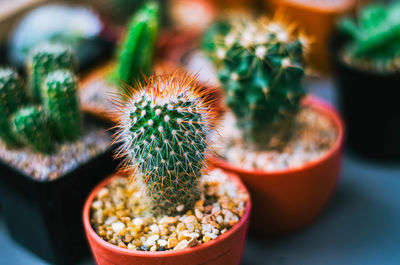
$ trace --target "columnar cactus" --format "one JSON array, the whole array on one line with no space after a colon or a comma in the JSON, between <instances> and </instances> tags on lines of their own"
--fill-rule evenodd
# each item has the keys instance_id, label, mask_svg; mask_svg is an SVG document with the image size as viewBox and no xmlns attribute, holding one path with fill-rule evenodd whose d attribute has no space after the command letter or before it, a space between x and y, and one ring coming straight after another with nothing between
<instances>
[{"instance_id":1,"label":"columnar cactus","mask_svg":"<svg viewBox=\"0 0 400 265\"><path fill-rule=\"evenodd\" d=\"M242 21L232 24L228 33L217 35L215 39L216 46L212 55L217 65L219 78L226 92L227 103L237 118L238 127L242 129L246 139L255 144L255 148L275 147L277 141L270 141L274 139L280 139L283 144L288 136L298 110L300 101L305 93L301 83L304 74L303 63L303 53L305 40L294 28L276 20L261 20L256 22L250 21Z\"/></svg>"},{"instance_id":2,"label":"columnar cactus","mask_svg":"<svg viewBox=\"0 0 400 265\"><path fill-rule=\"evenodd\" d=\"M58 70L48 74L42 85L42 90L41 92L43 105L47 115L49 118L56 135L59 140L75 141L81 134L82 121L81 116L80 105L78 97L77 81L75 75L67 70Z\"/></svg>"},{"instance_id":3,"label":"columnar cactus","mask_svg":"<svg viewBox=\"0 0 400 265\"><path fill-rule=\"evenodd\" d=\"M350 57L352 62L369 60L374 66L378 66L384 70L394 70L391 68L400 68L397 61L400 59L400 3L394 3L387 6L380 4L372 4L365 7L361 10L356 23L347 18L341 20L339 26L341 30L352 38L352 42L347 48L346 52Z\"/></svg>"},{"instance_id":4,"label":"columnar cactus","mask_svg":"<svg viewBox=\"0 0 400 265\"><path fill-rule=\"evenodd\" d=\"M30 146L36 151L46 153L52 152L54 148L52 139L51 135L49 131L49 122L43 110L39 107L33 106L28 106L30 107L23 108L16 113L15 114L12 119L13 128L18 138L24 143Z\"/></svg>"},{"instance_id":5,"label":"columnar cactus","mask_svg":"<svg viewBox=\"0 0 400 265\"><path fill-rule=\"evenodd\" d=\"M116 141L124 143L117 154L118 157L126 157L126 166L130 169L136 169L137 174L142 176L145 189L155 215L174 215L185 210L192 209L196 201L200 198L201 192L199 185L199 179L204 162L204 155L208 146L207 136L215 124L215 114L211 105L212 99L206 94L200 85L196 82L194 77L174 75L162 77L152 77L146 80L144 84L130 89L126 99L119 103L116 119L120 131L116 136Z\"/></svg>"},{"instance_id":6,"label":"columnar cactus","mask_svg":"<svg viewBox=\"0 0 400 265\"><path fill-rule=\"evenodd\" d=\"M27 100L24 87L17 73L13 70L9 68L0 69L0 136L3 140L8 146L19 146L20 143L13 133L11 124L10 123L10 118L13 113Z\"/></svg>"},{"instance_id":7,"label":"columnar cactus","mask_svg":"<svg viewBox=\"0 0 400 265\"><path fill-rule=\"evenodd\" d=\"M44 43L34 48L30 53L28 58L27 71L29 73L30 87L32 97L35 102L39 103L41 99L41 87L48 73L58 69L66 69L74 72L77 64L77 60L75 55L71 47L65 45L54 43Z\"/></svg>"},{"instance_id":8,"label":"columnar cactus","mask_svg":"<svg viewBox=\"0 0 400 265\"><path fill-rule=\"evenodd\" d=\"M129 85L133 85L136 80L141 78L141 71L147 75L151 72L154 59L155 48L159 27L159 12L160 14L159 5L155 2L151 1L145 5L135 14L130 23L127 34L119 52L119 63L115 79L119 83L122 81Z\"/></svg>"}]
</instances>

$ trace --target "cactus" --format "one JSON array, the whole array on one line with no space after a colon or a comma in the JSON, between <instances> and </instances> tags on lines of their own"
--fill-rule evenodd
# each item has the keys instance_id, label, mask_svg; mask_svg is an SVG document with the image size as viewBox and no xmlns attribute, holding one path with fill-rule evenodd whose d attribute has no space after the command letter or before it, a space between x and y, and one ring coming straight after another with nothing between
<instances>
[{"instance_id":1,"label":"cactus","mask_svg":"<svg viewBox=\"0 0 400 265\"><path fill-rule=\"evenodd\" d=\"M147 76L152 70L153 65L156 41L157 40L159 24L159 5L155 2L149 2L140 9L133 17L129 25L129 28L127 34L119 52L119 63L114 77L115 81L119 83L121 80L131 86L136 80L141 78L141 71Z\"/></svg>"},{"instance_id":2,"label":"cactus","mask_svg":"<svg viewBox=\"0 0 400 265\"><path fill-rule=\"evenodd\" d=\"M394 3L388 6L380 4L372 4L365 7L360 11L357 23L347 17L340 21L339 26L341 31L351 37L352 41L345 49L345 53L350 57L350 62L355 63L365 61L371 62L374 68L380 67L384 70L397 70L400 66L398 62L400 58L400 3Z\"/></svg>"},{"instance_id":3,"label":"cactus","mask_svg":"<svg viewBox=\"0 0 400 265\"><path fill-rule=\"evenodd\" d=\"M43 106L54 130L57 138L61 140L74 141L81 135L82 121L79 101L78 96L77 81L75 75L69 71L65 70L56 70L56 71L49 73L42 85L42 92L41 90Z\"/></svg>"},{"instance_id":4,"label":"cactus","mask_svg":"<svg viewBox=\"0 0 400 265\"><path fill-rule=\"evenodd\" d=\"M16 112L12 118L12 122L13 128L17 136L20 140L31 147L36 151L46 153L51 153L54 149L53 143L51 135L49 131L49 122L44 112L40 107L33 106L29 106Z\"/></svg>"},{"instance_id":5,"label":"cactus","mask_svg":"<svg viewBox=\"0 0 400 265\"><path fill-rule=\"evenodd\" d=\"M0 137L4 140L5 144L11 147L15 147L20 146L20 143L12 130L10 122L10 117L19 107L25 103L27 99L24 87L17 73L13 70L9 68L0 69Z\"/></svg>"},{"instance_id":6,"label":"cactus","mask_svg":"<svg viewBox=\"0 0 400 265\"><path fill-rule=\"evenodd\" d=\"M303 63L305 39L296 31L294 26L285 24L276 19L272 20L261 19L260 21L233 21L228 34L215 34L216 47L211 50L215 50L211 55L216 63L219 78L226 92L226 101L236 118L238 127L242 129L245 139L257 148L273 148L285 143L289 136L298 111L300 102L305 92L301 83L304 74Z\"/></svg>"},{"instance_id":7,"label":"cactus","mask_svg":"<svg viewBox=\"0 0 400 265\"><path fill-rule=\"evenodd\" d=\"M134 169L142 176L145 190L155 216L164 215L174 215L184 210L193 209L194 204L201 197L201 190L199 186L199 179L204 162L204 155L208 146L207 136L214 127L216 118L212 105L212 99L196 81L194 77L175 74L171 76L157 76L146 79L143 84L135 88L131 87L126 99L117 104L118 109L115 121L119 130L115 139L122 144L116 156L126 158L125 164L128 169Z\"/></svg>"},{"instance_id":8,"label":"cactus","mask_svg":"<svg viewBox=\"0 0 400 265\"><path fill-rule=\"evenodd\" d=\"M29 74L30 86L30 90L33 99L36 103L40 103L41 97L41 87L48 73L58 69L66 69L74 72L76 68L77 62L76 56L71 47L60 44L54 43L43 43L32 49L29 55L27 67L27 70Z\"/></svg>"}]
</instances>

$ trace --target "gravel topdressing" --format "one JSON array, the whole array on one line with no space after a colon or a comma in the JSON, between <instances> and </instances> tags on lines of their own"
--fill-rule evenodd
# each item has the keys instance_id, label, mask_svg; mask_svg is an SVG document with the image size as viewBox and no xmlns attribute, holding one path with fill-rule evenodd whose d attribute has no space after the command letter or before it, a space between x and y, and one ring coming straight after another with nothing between
<instances>
[{"instance_id":1,"label":"gravel topdressing","mask_svg":"<svg viewBox=\"0 0 400 265\"><path fill-rule=\"evenodd\" d=\"M338 135L338 130L330 119L316 110L309 107L303 107L298 114L293 135L283 150L273 150L257 151L252 149L250 145L243 140L240 129L235 126L235 118L231 112L226 114L222 123L221 122L219 133L213 141L215 142L215 151L217 155L226 160L231 164L250 170L258 169L265 171L272 171L289 169L299 167L322 156L333 146L337 139Z\"/></svg>"},{"instance_id":2,"label":"gravel topdressing","mask_svg":"<svg viewBox=\"0 0 400 265\"><path fill-rule=\"evenodd\" d=\"M103 152L107 149L111 139L110 133L103 127L89 123L84 126L83 136L78 140L72 143L67 143L57 144L55 153L47 155L35 152L28 147L17 149L7 149L4 143L0 141L0 158L14 167L17 168L34 179L42 181L49 181L54 180L63 175L73 170L81 164L86 162L98 154Z\"/></svg>"},{"instance_id":3,"label":"gravel topdressing","mask_svg":"<svg viewBox=\"0 0 400 265\"><path fill-rule=\"evenodd\" d=\"M195 246L212 240L224 233L238 223L240 219L244 216L249 195L243 191L220 170L213 170L201 178L201 185L204 191L203 198L197 201L194 209L183 213L178 216L163 216L155 218L150 212L141 188L142 184L137 181L129 182L128 178L115 178L105 187L99 191L91 206L91 214L90 218L92 226L98 235L106 241L110 243L126 249L146 251L161 251L182 249Z\"/></svg>"}]
</instances>

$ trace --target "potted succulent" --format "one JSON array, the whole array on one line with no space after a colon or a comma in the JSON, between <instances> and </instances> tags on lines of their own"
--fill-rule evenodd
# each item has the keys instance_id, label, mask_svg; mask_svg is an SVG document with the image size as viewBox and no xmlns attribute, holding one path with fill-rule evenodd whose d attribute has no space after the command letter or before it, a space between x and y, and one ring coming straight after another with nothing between
<instances>
[{"instance_id":1,"label":"potted succulent","mask_svg":"<svg viewBox=\"0 0 400 265\"><path fill-rule=\"evenodd\" d=\"M379 4L372 4L361 9L356 21L346 18L340 21L338 33L332 39L332 51L335 73L335 77L338 87L340 103L348 130L347 142L350 147L359 154L375 159L400 160L400 125L398 121L400 113L396 99L400 94L398 87L400 80L400 37L398 33L400 26L400 6L397 2L386 6Z\"/></svg>"},{"instance_id":2,"label":"potted succulent","mask_svg":"<svg viewBox=\"0 0 400 265\"><path fill-rule=\"evenodd\" d=\"M304 75L303 60L305 46L307 42L294 26L275 19L264 18L257 21L246 20L236 21L212 29L211 37L206 35L209 42L206 47L217 69L219 78L226 95L226 102L230 110L225 116L220 134L215 141L220 144L215 148L216 155L212 161L216 166L240 175L250 191L254 206L252 227L257 231L277 234L292 231L308 224L320 213L333 193L338 178L343 138L343 128L341 120L336 111L315 97L307 96L301 81Z\"/></svg>"},{"instance_id":3,"label":"potted succulent","mask_svg":"<svg viewBox=\"0 0 400 265\"><path fill-rule=\"evenodd\" d=\"M309 58L310 63L314 70L324 74L330 70L328 46L329 39L335 27L336 20L341 16L348 13L354 12L357 5L358 0L346 0L326 1L304 0L266 0L269 10L273 12L278 10L288 18L296 22L308 35L312 37L313 41Z\"/></svg>"},{"instance_id":4,"label":"potted succulent","mask_svg":"<svg viewBox=\"0 0 400 265\"><path fill-rule=\"evenodd\" d=\"M209 147L209 136L216 124L216 116L213 110L214 98L204 91L193 76L182 76L176 73L169 76L155 76L149 78L134 88L129 88L126 100L117 103L116 120L118 131L115 139L122 144L116 156L125 158L124 169L129 175L111 177L96 187L87 200L83 212L83 218L88 239L97 264L187 264L190 260L190 264L239 264L242 256L249 217L250 205L249 194L236 176L217 169L204 170L205 155Z\"/></svg>"},{"instance_id":5,"label":"potted succulent","mask_svg":"<svg viewBox=\"0 0 400 265\"><path fill-rule=\"evenodd\" d=\"M27 68L29 82L24 82L13 69L5 68L0 70L0 199L3 214L12 237L19 243L52 264L74 264L89 253L83 233L83 226L79 219L85 198L93 187L116 168L117 164L112 160L111 135L105 129L107 124L83 115L80 109L77 81L75 74L76 58L70 47L59 44L51 44L45 43L32 50Z\"/></svg>"}]
</instances>

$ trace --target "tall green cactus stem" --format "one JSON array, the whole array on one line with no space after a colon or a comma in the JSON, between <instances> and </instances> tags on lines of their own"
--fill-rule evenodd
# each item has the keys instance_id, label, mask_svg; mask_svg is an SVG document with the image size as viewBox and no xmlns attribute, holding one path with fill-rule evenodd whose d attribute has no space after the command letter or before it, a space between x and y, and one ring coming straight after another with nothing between
<instances>
[{"instance_id":1,"label":"tall green cactus stem","mask_svg":"<svg viewBox=\"0 0 400 265\"><path fill-rule=\"evenodd\" d=\"M12 121L16 135L18 136L20 140L31 147L36 151L46 153L51 153L54 149L52 138L49 129L49 122L43 110L39 107L34 106L30 106L20 110L13 116Z\"/></svg>"},{"instance_id":2,"label":"tall green cactus stem","mask_svg":"<svg viewBox=\"0 0 400 265\"><path fill-rule=\"evenodd\" d=\"M75 55L71 47L65 45L54 43L45 43L33 48L28 57L27 70L29 74L30 86L32 97L35 102L40 103L41 97L41 87L48 73L58 69L66 69L75 72L77 64L77 60Z\"/></svg>"},{"instance_id":3,"label":"tall green cactus stem","mask_svg":"<svg viewBox=\"0 0 400 265\"><path fill-rule=\"evenodd\" d=\"M42 86L42 100L45 111L51 122L52 126L58 139L62 140L73 141L77 139L81 134L82 128L82 122L80 106L78 95L77 80L74 74L66 70L56 70L56 71L49 73Z\"/></svg>"},{"instance_id":4,"label":"tall green cactus stem","mask_svg":"<svg viewBox=\"0 0 400 265\"><path fill-rule=\"evenodd\" d=\"M26 102L27 98L25 92L26 92L18 75L15 71L9 68L2 68L0 71L0 136L7 146L14 147L20 146L20 143L12 130L12 127L10 123L10 117L20 106Z\"/></svg>"},{"instance_id":5,"label":"tall green cactus stem","mask_svg":"<svg viewBox=\"0 0 400 265\"><path fill-rule=\"evenodd\" d=\"M212 55L216 63L220 80L226 92L226 102L236 117L238 127L242 129L244 137L257 148L273 148L283 145L290 135L291 127L295 121L295 117L299 109L300 102L305 92L301 83L304 74L303 63L303 54L305 39L291 26L277 20L262 20L258 21L237 21L232 24L229 33L215 36L216 50Z\"/></svg>"},{"instance_id":6,"label":"tall green cactus stem","mask_svg":"<svg viewBox=\"0 0 400 265\"><path fill-rule=\"evenodd\" d=\"M348 47L346 47L346 52L354 62L362 60L369 61L376 66L381 66L385 70L392 70L394 64L397 71L400 67L399 63L400 57L400 3L394 3L387 6L380 4L371 4L363 8L359 13L357 23L348 18L342 19L339 24L340 30L350 36L352 41Z\"/></svg>"},{"instance_id":7,"label":"tall green cactus stem","mask_svg":"<svg viewBox=\"0 0 400 265\"><path fill-rule=\"evenodd\" d=\"M119 62L115 79L119 83L122 81L132 86L136 80L141 79L142 74L141 70L145 75L149 75L152 70L154 59L156 42L159 29L159 12L160 14L159 5L155 2L150 2L145 5L135 14L130 23L128 31L119 52Z\"/></svg>"},{"instance_id":8,"label":"tall green cactus stem","mask_svg":"<svg viewBox=\"0 0 400 265\"><path fill-rule=\"evenodd\" d=\"M215 125L215 113L212 107L212 98L206 94L200 85L190 76L173 75L162 77L151 77L142 85L131 89L127 99L119 103L118 114L115 120L120 130L116 137L116 141L124 143L116 156L125 158L128 169L136 169L138 175L142 175L146 193L152 206L154 215L173 215L192 208L201 195L201 190L199 186L199 179L204 162L204 155L208 146L207 136Z\"/></svg>"}]
</instances>

